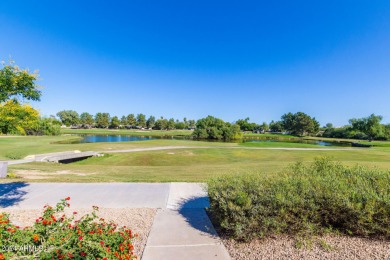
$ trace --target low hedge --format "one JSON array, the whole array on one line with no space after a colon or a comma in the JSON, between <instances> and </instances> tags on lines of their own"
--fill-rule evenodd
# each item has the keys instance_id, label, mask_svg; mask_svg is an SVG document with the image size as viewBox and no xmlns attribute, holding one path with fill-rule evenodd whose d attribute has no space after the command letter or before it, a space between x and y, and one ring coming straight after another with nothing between
<instances>
[{"instance_id":1,"label":"low hedge","mask_svg":"<svg viewBox=\"0 0 390 260\"><path fill-rule=\"evenodd\" d=\"M238 240L246 240L278 234L298 235L300 236L321 234L328 231L334 231L350 235L390 238L390 173L360 166L348 167L321 157L308 166L301 163L296 164L279 175L267 176L263 174L243 174L227 175L211 179L208 183L208 191L210 199L210 207L209 212L217 227L228 236Z\"/></svg>"}]
</instances>

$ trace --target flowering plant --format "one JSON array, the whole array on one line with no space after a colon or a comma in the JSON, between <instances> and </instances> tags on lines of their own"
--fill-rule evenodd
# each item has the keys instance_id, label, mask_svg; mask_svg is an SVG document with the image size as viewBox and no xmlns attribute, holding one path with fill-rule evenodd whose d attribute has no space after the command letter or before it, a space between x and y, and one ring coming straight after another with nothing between
<instances>
[{"instance_id":1,"label":"flowering plant","mask_svg":"<svg viewBox=\"0 0 390 260\"><path fill-rule=\"evenodd\" d=\"M133 234L131 230L124 227L118 227L114 222L108 222L97 216L98 207L94 206L92 213L84 216L80 220L75 220L76 211L71 217L67 217L64 213L64 209L70 206L68 202L71 199L68 197L60 201L54 208L46 204L42 216L36 219L33 226L21 229L10 222L8 214L0 214L0 260L7 259L19 259L23 257L25 259L84 259L133 259L137 258L134 254L134 248L132 244L132 239L138 234Z\"/></svg>"}]
</instances>

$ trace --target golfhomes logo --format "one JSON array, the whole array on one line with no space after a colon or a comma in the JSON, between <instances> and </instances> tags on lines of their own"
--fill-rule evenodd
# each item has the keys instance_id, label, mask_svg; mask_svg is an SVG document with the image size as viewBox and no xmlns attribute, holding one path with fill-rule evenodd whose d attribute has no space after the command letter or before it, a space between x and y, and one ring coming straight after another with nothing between
<instances>
[{"instance_id":1,"label":"golfhomes logo","mask_svg":"<svg viewBox=\"0 0 390 260\"><path fill-rule=\"evenodd\" d=\"M16 245L8 246L2 246L2 251L5 252L22 252L20 251L27 252L32 252L45 251L51 249L49 248L45 248L45 247L41 245L39 246L34 245L30 245L24 244L26 245L19 245L21 246Z\"/></svg>"}]
</instances>

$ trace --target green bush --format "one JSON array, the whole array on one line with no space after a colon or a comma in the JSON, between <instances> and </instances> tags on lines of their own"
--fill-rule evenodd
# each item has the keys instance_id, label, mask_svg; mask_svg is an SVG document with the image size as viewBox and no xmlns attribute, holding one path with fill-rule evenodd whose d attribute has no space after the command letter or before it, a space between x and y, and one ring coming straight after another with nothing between
<instances>
[{"instance_id":1,"label":"green bush","mask_svg":"<svg viewBox=\"0 0 390 260\"><path fill-rule=\"evenodd\" d=\"M34 135L38 136L45 135L52 136L56 136L61 134L61 127L58 121L54 119L48 118L40 118L34 125L26 130L27 135Z\"/></svg>"},{"instance_id":2,"label":"green bush","mask_svg":"<svg viewBox=\"0 0 390 260\"><path fill-rule=\"evenodd\" d=\"M285 173L270 178L261 174L228 175L211 179L208 184L208 190L210 198L210 213L214 222L226 235L239 240L248 240L253 238L279 234L300 235L298 236L314 235L333 230L344 234L362 236L372 236L390 238L390 173L358 166L350 168L324 158L317 160L308 166L298 163L288 169Z\"/></svg>"},{"instance_id":3,"label":"green bush","mask_svg":"<svg viewBox=\"0 0 390 260\"><path fill-rule=\"evenodd\" d=\"M64 213L64 208L69 207L68 201L69 197L57 204L55 208L46 205L42 216L37 219L32 227L27 227L23 229L11 223L7 214L0 214L0 249L0 259L104 259L135 259L133 252L134 248L132 244L132 241L135 236L128 228L118 228L116 224L98 218L96 214L97 209L96 205L91 215L86 215L79 220L75 220L75 211L72 217L67 217Z\"/></svg>"}]
</instances>

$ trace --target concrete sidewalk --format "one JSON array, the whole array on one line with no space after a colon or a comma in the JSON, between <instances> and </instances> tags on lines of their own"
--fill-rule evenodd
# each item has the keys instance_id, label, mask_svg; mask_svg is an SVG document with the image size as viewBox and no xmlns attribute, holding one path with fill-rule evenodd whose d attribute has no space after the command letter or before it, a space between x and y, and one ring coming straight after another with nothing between
<instances>
[{"instance_id":1,"label":"concrete sidewalk","mask_svg":"<svg viewBox=\"0 0 390 260\"><path fill-rule=\"evenodd\" d=\"M184 259L188 260L209 259L230 259L228 252L220 240L216 232L205 211L205 207L209 207L209 203L206 191L202 184L186 183L171 183L169 196L166 208L160 210L157 214L144 251L142 260L167 259Z\"/></svg>"},{"instance_id":2,"label":"concrete sidewalk","mask_svg":"<svg viewBox=\"0 0 390 260\"><path fill-rule=\"evenodd\" d=\"M160 259L230 259L229 254L219 238L205 211L205 207L209 207L209 202L205 188L202 184L190 183L0 183L0 210L4 208L27 209L41 209L46 204L53 205L62 199L70 195L72 208L90 208L94 205L107 208L159 208L142 257L143 260Z\"/></svg>"}]
</instances>

